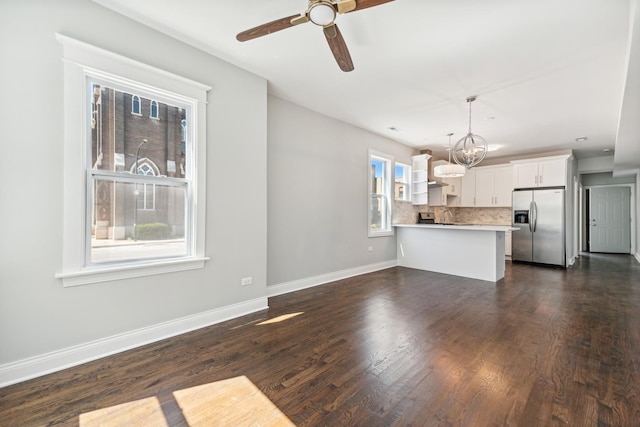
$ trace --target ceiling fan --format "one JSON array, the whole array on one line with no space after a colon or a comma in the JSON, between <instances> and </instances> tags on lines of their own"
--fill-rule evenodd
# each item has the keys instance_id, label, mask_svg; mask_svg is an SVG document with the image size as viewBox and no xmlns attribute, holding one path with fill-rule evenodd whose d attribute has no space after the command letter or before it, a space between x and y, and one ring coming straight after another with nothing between
<instances>
[{"instance_id":1,"label":"ceiling fan","mask_svg":"<svg viewBox=\"0 0 640 427\"><path fill-rule=\"evenodd\" d=\"M297 25L309 22L322 27L329 46L341 70L347 72L352 71L354 67L348 48L335 22L337 14L341 14L364 9L389 2L394 0L309 0L308 8L303 14L291 16L272 21L239 33L236 37L238 41L243 42L263 36Z\"/></svg>"}]
</instances>

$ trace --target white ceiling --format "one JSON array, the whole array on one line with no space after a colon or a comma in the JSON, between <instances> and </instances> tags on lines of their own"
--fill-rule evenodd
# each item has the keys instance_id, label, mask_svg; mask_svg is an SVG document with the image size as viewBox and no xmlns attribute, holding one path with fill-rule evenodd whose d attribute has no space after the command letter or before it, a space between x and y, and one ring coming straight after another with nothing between
<instances>
[{"instance_id":1,"label":"white ceiling","mask_svg":"<svg viewBox=\"0 0 640 427\"><path fill-rule=\"evenodd\" d=\"M570 149L580 158L606 155L602 149L623 150L625 159L616 157L616 167L640 168L640 134L639 45L628 46L634 0L399 0L339 16L337 22L350 51L356 69L348 74L339 70L320 27L307 23L243 43L236 41L236 33L273 20L306 11L307 0L94 0L99 3L268 79L270 94L414 147L431 148L436 155L446 155L447 133L454 132L453 143L466 134L468 126L468 96L479 96L472 106L472 130L500 148L487 157L503 157ZM626 134L617 142L619 125ZM588 140L576 143L576 138L585 136Z\"/></svg>"}]
</instances>

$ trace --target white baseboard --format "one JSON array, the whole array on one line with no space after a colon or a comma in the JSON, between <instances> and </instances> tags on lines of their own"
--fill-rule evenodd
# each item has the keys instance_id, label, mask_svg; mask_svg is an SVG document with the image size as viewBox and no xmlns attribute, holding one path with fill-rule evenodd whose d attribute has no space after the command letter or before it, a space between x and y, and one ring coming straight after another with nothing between
<instances>
[{"instance_id":1,"label":"white baseboard","mask_svg":"<svg viewBox=\"0 0 640 427\"><path fill-rule=\"evenodd\" d=\"M268 299L264 297L173 320L116 335L30 358L21 360L0 366L0 388L71 367L154 342L255 312L268 309Z\"/></svg>"},{"instance_id":2,"label":"white baseboard","mask_svg":"<svg viewBox=\"0 0 640 427\"><path fill-rule=\"evenodd\" d=\"M312 287L347 278L380 270L397 266L397 260L387 261L358 267L324 274L282 283L274 285L267 286L267 295L271 297L288 293Z\"/></svg>"}]
</instances>

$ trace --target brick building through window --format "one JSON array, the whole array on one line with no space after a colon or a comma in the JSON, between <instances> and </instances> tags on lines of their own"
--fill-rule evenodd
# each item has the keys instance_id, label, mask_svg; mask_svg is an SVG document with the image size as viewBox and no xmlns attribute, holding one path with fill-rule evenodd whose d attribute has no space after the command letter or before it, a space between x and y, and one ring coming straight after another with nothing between
<instances>
[{"instance_id":1,"label":"brick building through window","mask_svg":"<svg viewBox=\"0 0 640 427\"><path fill-rule=\"evenodd\" d=\"M92 86L91 154L92 170L157 177L184 178L186 171L185 133L186 125L186 111L182 108L95 83ZM185 193L179 189L153 183L127 183L103 179L93 181L93 210L91 230L92 238L118 240L137 239L140 224L164 224L169 234L166 238L180 239L185 237Z\"/></svg>"}]
</instances>

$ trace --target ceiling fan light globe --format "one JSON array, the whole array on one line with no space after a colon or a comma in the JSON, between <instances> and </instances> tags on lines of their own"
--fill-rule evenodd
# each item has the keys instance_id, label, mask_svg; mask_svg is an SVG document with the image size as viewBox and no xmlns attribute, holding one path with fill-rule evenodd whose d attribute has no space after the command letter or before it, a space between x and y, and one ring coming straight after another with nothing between
<instances>
[{"instance_id":1,"label":"ceiling fan light globe","mask_svg":"<svg viewBox=\"0 0 640 427\"><path fill-rule=\"evenodd\" d=\"M319 26L324 27L333 23L336 17L336 12L333 6L329 4L325 3L317 3L312 5L308 13L309 18L311 22Z\"/></svg>"}]
</instances>

